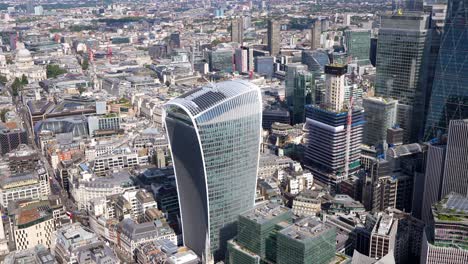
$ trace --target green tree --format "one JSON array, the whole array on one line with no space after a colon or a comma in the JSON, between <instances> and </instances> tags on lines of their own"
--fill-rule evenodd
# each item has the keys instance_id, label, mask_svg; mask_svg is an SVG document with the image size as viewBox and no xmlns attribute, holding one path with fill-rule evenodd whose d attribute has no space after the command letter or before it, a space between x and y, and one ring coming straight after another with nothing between
<instances>
[{"instance_id":1,"label":"green tree","mask_svg":"<svg viewBox=\"0 0 468 264\"><path fill-rule=\"evenodd\" d=\"M87 70L89 67L89 60L86 58L85 58L82 63L81 65L82 69L83 70Z\"/></svg>"},{"instance_id":2,"label":"green tree","mask_svg":"<svg viewBox=\"0 0 468 264\"><path fill-rule=\"evenodd\" d=\"M11 87L12 91L12 95L14 96L18 96L19 95L19 91L21 90L23 85L22 84L20 79L16 77Z\"/></svg>"},{"instance_id":3,"label":"green tree","mask_svg":"<svg viewBox=\"0 0 468 264\"><path fill-rule=\"evenodd\" d=\"M22 86L23 86L29 83L29 82L26 75L23 74L21 80L21 82Z\"/></svg>"},{"instance_id":4,"label":"green tree","mask_svg":"<svg viewBox=\"0 0 468 264\"><path fill-rule=\"evenodd\" d=\"M66 70L61 68L57 65L53 64L48 64L46 69L47 71L47 78L55 78L60 75L67 73L67 71Z\"/></svg>"},{"instance_id":5,"label":"green tree","mask_svg":"<svg viewBox=\"0 0 468 264\"><path fill-rule=\"evenodd\" d=\"M6 76L0 75L0 84L5 85L6 84L8 80L7 80Z\"/></svg>"}]
</instances>

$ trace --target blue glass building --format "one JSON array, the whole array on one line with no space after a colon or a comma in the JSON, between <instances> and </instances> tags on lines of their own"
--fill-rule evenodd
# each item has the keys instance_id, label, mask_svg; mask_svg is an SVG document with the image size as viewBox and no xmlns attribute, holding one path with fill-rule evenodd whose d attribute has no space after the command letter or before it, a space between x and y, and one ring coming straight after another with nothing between
<instances>
[{"instance_id":1,"label":"blue glass building","mask_svg":"<svg viewBox=\"0 0 468 264\"><path fill-rule=\"evenodd\" d=\"M438 63L436 69L425 127L425 134L424 139L428 140L440 134L446 134L450 120L468 118L468 15L468 4L466 0L450 0L448 3L447 15L439 53Z\"/></svg>"},{"instance_id":2,"label":"blue glass building","mask_svg":"<svg viewBox=\"0 0 468 264\"><path fill-rule=\"evenodd\" d=\"M236 222L238 215L254 207L261 133L262 109L260 88L246 81L237 80L217 83L210 87L197 88L167 103L164 108L164 118L168 135L175 172L181 212L183 237L185 245L193 250L200 256L207 252L206 247L210 248L216 260L223 259L227 244L227 240L232 239L236 233Z\"/></svg>"}]
</instances>

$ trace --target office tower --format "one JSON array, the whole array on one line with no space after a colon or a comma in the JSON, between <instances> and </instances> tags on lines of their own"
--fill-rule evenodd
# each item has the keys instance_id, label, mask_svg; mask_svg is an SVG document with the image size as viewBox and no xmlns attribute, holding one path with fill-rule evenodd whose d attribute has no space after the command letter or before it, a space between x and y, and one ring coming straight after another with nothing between
<instances>
[{"instance_id":1,"label":"office tower","mask_svg":"<svg viewBox=\"0 0 468 264\"><path fill-rule=\"evenodd\" d=\"M306 65L308 66L309 71L316 72L323 72L324 70L325 65L331 64L330 63L330 59L328 55L326 50L304 50L302 53L301 62Z\"/></svg>"},{"instance_id":2,"label":"office tower","mask_svg":"<svg viewBox=\"0 0 468 264\"><path fill-rule=\"evenodd\" d=\"M226 242L235 236L236 232L235 222L240 214L252 208L254 204L261 132L261 122L262 106L260 88L248 82L239 80L222 82L206 87L197 88L165 104L164 109L165 122L170 145L177 183L181 214L184 244L200 256L205 252L205 246L209 244L216 260L222 259L226 250Z\"/></svg>"},{"instance_id":3,"label":"office tower","mask_svg":"<svg viewBox=\"0 0 468 264\"><path fill-rule=\"evenodd\" d=\"M328 263L335 257L336 245L336 227L330 227L311 218L306 218L278 232L276 241L277 245L277 263L285 264Z\"/></svg>"},{"instance_id":4,"label":"office tower","mask_svg":"<svg viewBox=\"0 0 468 264\"><path fill-rule=\"evenodd\" d=\"M429 20L428 15L420 12L386 15L381 16L381 27L379 31L377 50L375 95L381 97L397 99L402 106L400 108L404 111L398 124L405 130L405 140L408 141L415 138L421 128L424 114L418 112L424 109L423 98L425 75L424 59L427 52L427 45ZM412 117L415 113L416 117Z\"/></svg>"},{"instance_id":5,"label":"office tower","mask_svg":"<svg viewBox=\"0 0 468 264\"><path fill-rule=\"evenodd\" d=\"M346 140L348 111L345 106L344 97L344 86L342 83L347 69L347 65L329 65L325 67L327 82L325 90L325 101L320 105L310 105L306 106L306 115L307 145L305 153L306 167L311 170L316 180L323 185L328 185L334 189L337 183L346 178L345 171ZM363 109L355 106L352 112L352 121L350 131L349 162L349 175L353 174L359 169L360 163L360 147L362 139L364 120L364 116Z\"/></svg>"},{"instance_id":6,"label":"office tower","mask_svg":"<svg viewBox=\"0 0 468 264\"><path fill-rule=\"evenodd\" d=\"M311 50L315 50L320 48L321 46L321 23L320 19L316 19L312 25L310 30L311 34L310 38L311 42Z\"/></svg>"},{"instance_id":7,"label":"office tower","mask_svg":"<svg viewBox=\"0 0 468 264\"><path fill-rule=\"evenodd\" d=\"M176 49L181 48L180 33L181 32L172 32L170 36L170 48L172 49Z\"/></svg>"},{"instance_id":8,"label":"office tower","mask_svg":"<svg viewBox=\"0 0 468 264\"><path fill-rule=\"evenodd\" d=\"M414 212L412 214L421 219L424 223L429 224L432 219L432 214L431 209L433 204L440 200L440 188L442 184L443 173L445 161L446 147L445 145L435 145L429 144L428 147L426 159L426 167L425 171L424 182L420 188L422 188L423 196L419 203L421 204L420 209L422 211Z\"/></svg>"},{"instance_id":9,"label":"office tower","mask_svg":"<svg viewBox=\"0 0 468 264\"><path fill-rule=\"evenodd\" d=\"M455 192L464 195L468 195L468 159L467 161L468 153L468 119L463 120L454 120L450 121L445 161L445 165L442 186L442 191L440 197L444 197L451 192Z\"/></svg>"},{"instance_id":10,"label":"office tower","mask_svg":"<svg viewBox=\"0 0 468 264\"><path fill-rule=\"evenodd\" d=\"M275 241L277 231L292 223L292 214L289 208L273 203L257 205L255 208L244 213L239 216L238 225L238 234L235 240L229 241L228 248L229 251L227 263L233 264L258 263L261 259L269 262L276 263L276 258L277 250Z\"/></svg>"},{"instance_id":11,"label":"office tower","mask_svg":"<svg viewBox=\"0 0 468 264\"><path fill-rule=\"evenodd\" d=\"M447 133L449 121L453 119L461 119L468 118L468 89L465 87L468 82L468 64L466 62L468 58L468 48L465 44L468 40L468 36L466 30L468 28L467 5L466 1L458 0L448 0L447 14L439 52L438 62L436 67L432 90L425 127L425 140L429 140L441 134Z\"/></svg>"},{"instance_id":12,"label":"office tower","mask_svg":"<svg viewBox=\"0 0 468 264\"><path fill-rule=\"evenodd\" d=\"M235 61L235 65L236 71L242 73L246 73L248 70L248 53L247 49L239 48L235 50L235 56L234 54Z\"/></svg>"},{"instance_id":13,"label":"office tower","mask_svg":"<svg viewBox=\"0 0 468 264\"><path fill-rule=\"evenodd\" d=\"M241 17L237 18L236 18L231 21L231 41L234 42L240 43L242 46L243 42L244 29L243 22L243 18Z\"/></svg>"},{"instance_id":14,"label":"office tower","mask_svg":"<svg viewBox=\"0 0 468 264\"><path fill-rule=\"evenodd\" d=\"M120 129L120 125L121 117L116 114L108 114L110 115L98 116L88 116L88 130L90 135L93 136L95 135L95 132L102 131L116 131Z\"/></svg>"},{"instance_id":15,"label":"office tower","mask_svg":"<svg viewBox=\"0 0 468 264\"><path fill-rule=\"evenodd\" d=\"M229 49L216 49L218 50L213 50L208 53L210 71L214 71L231 72L233 71L233 50Z\"/></svg>"},{"instance_id":16,"label":"office tower","mask_svg":"<svg viewBox=\"0 0 468 264\"><path fill-rule=\"evenodd\" d=\"M26 130L18 128L19 129L2 129L2 127L0 127L0 154L2 154L3 155L16 149L19 145L24 144L28 144L28 139Z\"/></svg>"},{"instance_id":17,"label":"office tower","mask_svg":"<svg viewBox=\"0 0 468 264\"><path fill-rule=\"evenodd\" d=\"M266 77L266 78L270 78L273 76L274 70L273 63L274 65L274 58L271 56L263 56L259 57L255 57L254 61L255 65L255 72Z\"/></svg>"},{"instance_id":18,"label":"office tower","mask_svg":"<svg viewBox=\"0 0 468 264\"><path fill-rule=\"evenodd\" d=\"M392 99L386 99L378 97L368 97L363 99L363 106L366 123L364 127L364 136L363 140L364 144L376 146L381 143L387 139L387 129L392 128L396 124L397 108L397 101Z\"/></svg>"},{"instance_id":19,"label":"office tower","mask_svg":"<svg viewBox=\"0 0 468 264\"><path fill-rule=\"evenodd\" d=\"M254 49L251 45L250 47L242 47L242 49L246 50L247 54L247 67L249 72L254 72L255 68L254 67Z\"/></svg>"},{"instance_id":20,"label":"office tower","mask_svg":"<svg viewBox=\"0 0 468 264\"><path fill-rule=\"evenodd\" d=\"M443 200L432 207L433 219L433 225L426 228L424 235L422 244L421 263L436 264L468 263L468 242L466 238L468 237L468 229L466 228L468 224L468 212L467 214L468 199L465 195L461 195L456 193L449 193Z\"/></svg>"},{"instance_id":21,"label":"office tower","mask_svg":"<svg viewBox=\"0 0 468 264\"><path fill-rule=\"evenodd\" d=\"M291 118L291 124L295 125L296 124L303 123L305 120L305 105L313 103L313 98L315 94L313 74L307 71L307 66L300 64L289 64L287 68L286 79L286 99Z\"/></svg>"},{"instance_id":22,"label":"office tower","mask_svg":"<svg viewBox=\"0 0 468 264\"><path fill-rule=\"evenodd\" d=\"M342 85L343 77L347 69L346 65L330 65L325 67L325 72L328 80L325 90L325 99L322 105L310 105L306 106L306 117L307 143L305 154L306 165L312 172L315 178L320 183L335 188L337 183L346 178L345 171L346 137L347 125L347 116L348 112L344 104L344 86ZM350 133L349 160L349 174L352 175L359 169L360 163L360 148L362 137L364 122L364 110L358 107L354 107L352 114L352 121Z\"/></svg>"},{"instance_id":23,"label":"office tower","mask_svg":"<svg viewBox=\"0 0 468 264\"><path fill-rule=\"evenodd\" d=\"M349 58L351 57L352 62L356 63L359 65L369 65L370 63L369 56L370 52L371 38L371 34L370 30L347 30L343 33L345 33L345 38L346 52Z\"/></svg>"},{"instance_id":24,"label":"office tower","mask_svg":"<svg viewBox=\"0 0 468 264\"><path fill-rule=\"evenodd\" d=\"M270 56L277 56L280 52L280 45L281 39L280 30L280 26L279 22L271 19L268 22L268 49L270 53Z\"/></svg>"}]
</instances>

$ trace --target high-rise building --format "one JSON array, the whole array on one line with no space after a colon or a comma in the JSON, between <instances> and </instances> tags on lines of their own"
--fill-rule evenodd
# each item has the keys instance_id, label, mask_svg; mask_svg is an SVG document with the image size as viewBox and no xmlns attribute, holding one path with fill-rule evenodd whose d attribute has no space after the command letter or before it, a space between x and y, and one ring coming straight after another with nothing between
<instances>
[{"instance_id":1,"label":"high-rise building","mask_svg":"<svg viewBox=\"0 0 468 264\"><path fill-rule=\"evenodd\" d=\"M330 110L335 112L339 112L343 111L345 104L345 75L347 72L347 65L328 65L324 67L326 76L325 83L326 86L324 102L325 107Z\"/></svg>"},{"instance_id":2,"label":"high-rise building","mask_svg":"<svg viewBox=\"0 0 468 264\"><path fill-rule=\"evenodd\" d=\"M235 56L234 54L235 61L236 72L246 73L248 70L248 50L246 49L240 48L235 50Z\"/></svg>"},{"instance_id":3,"label":"high-rise building","mask_svg":"<svg viewBox=\"0 0 468 264\"><path fill-rule=\"evenodd\" d=\"M274 58L271 56L262 56L258 57L255 57L254 61L255 65L255 72L268 78L272 78L274 71Z\"/></svg>"},{"instance_id":4,"label":"high-rise building","mask_svg":"<svg viewBox=\"0 0 468 264\"><path fill-rule=\"evenodd\" d=\"M363 142L368 145L373 145L375 146L383 142L387 137L387 129L392 127L396 124L397 110L397 101L392 99L386 99L378 97L368 97L363 99L363 106L365 113L365 117L366 123L364 127L364 135Z\"/></svg>"},{"instance_id":5,"label":"high-rise building","mask_svg":"<svg viewBox=\"0 0 468 264\"><path fill-rule=\"evenodd\" d=\"M311 34L310 36L311 44L311 50L315 50L320 48L321 46L321 21L320 19L316 19L312 25L310 30Z\"/></svg>"},{"instance_id":6,"label":"high-rise building","mask_svg":"<svg viewBox=\"0 0 468 264\"><path fill-rule=\"evenodd\" d=\"M445 161L444 175L443 177L441 193L440 197L444 197L451 192L456 192L463 195L468 195L468 183L467 179L468 169L468 160L466 159L468 156L468 119L463 120L454 120L450 121Z\"/></svg>"},{"instance_id":7,"label":"high-rise building","mask_svg":"<svg viewBox=\"0 0 468 264\"><path fill-rule=\"evenodd\" d=\"M234 42L240 43L242 46L243 42L244 29L243 22L243 18L241 17L237 18L236 18L231 21L231 41Z\"/></svg>"},{"instance_id":8,"label":"high-rise building","mask_svg":"<svg viewBox=\"0 0 468 264\"><path fill-rule=\"evenodd\" d=\"M293 125L305 122L305 105L310 104L315 104L314 78L313 74L307 71L307 66L302 64L289 64L287 68L286 79L286 99L290 114L291 118L291 122Z\"/></svg>"},{"instance_id":9,"label":"high-rise building","mask_svg":"<svg viewBox=\"0 0 468 264\"><path fill-rule=\"evenodd\" d=\"M468 40L468 35L466 31L468 27L467 2L460 0L448 0L447 13L439 52L438 61L436 67L431 96L426 121L424 138L428 140L436 136L447 132L449 121L453 119L461 119L468 118L468 89L465 88L468 81L468 65L465 63L468 58L468 48L465 44Z\"/></svg>"},{"instance_id":10,"label":"high-rise building","mask_svg":"<svg viewBox=\"0 0 468 264\"><path fill-rule=\"evenodd\" d=\"M468 199L466 195L462 195L455 193L450 193L440 202L435 204L432 208L433 222L434 224L425 229L423 238L421 256L421 263L436 264L467 263L468 259L468 231L467 227L468 223L468 215L467 211L468 205Z\"/></svg>"},{"instance_id":11,"label":"high-rise building","mask_svg":"<svg viewBox=\"0 0 468 264\"><path fill-rule=\"evenodd\" d=\"M370 52L371 38L371 34L370 30L345 30L345 39L346 49L347 55L352 58L352 62L358 63L358 65L369 65L370 63L369 56Z\"/></svg>"},{"instance_id":12,"label":"high-rise building","mask_svg":"<svg viewBox=\"0 0 468 264\"><path fill-rule=\"evenodd\" d=\"M423 11L424 0L405 0L404 10L402 11Z\"/></svg>"},{"instance_id":13,"label":"high-rise building","mask_svg":"<svg viewBox=\"0 0 468 264\"><path fill-rule=\"evenodd\" d=\"M429 20L427 14L420 12L412 12L410 13L383 15L381 18L381 27L379 31L377 51L375 94L381 97L397 99L401 105L406 106L400 108L405 111L399 124L405 131L405 140L415 139L421 128L424 118L424 113L418 112L425 107L422 102L425 87L424 83L425 79L425 63L424 59L427 53L429 29ZM419 113L419 116L413 117L413 115Z\"/></svg>"},{"instance_id":14,"label":"high-rise building","mask_svg":"<svg viewBox=\"0 0 468 264\"><path fill-rule=\"evenodd\" d=\"M227 241L235 236L236 232L235 222L241 213L251 209L254 205L261 133L262 106L260 88L246 81L237 80L218 83L212 86L198 88L168 102L164 108L165 123L170 144L177 184L181 213L183 236L184 244L201 256L207 251L214 254L215 259L222 259L226 249Z\"/></svg>"},{"instance_id":15,"label":"high-rise building","mask_svg":"<svg viewBox=\"0 0 468 264\"><path fill-rule=\"evenodd\" d=\"M347 120L348 111L345 106L344 97L344 77L347 67L346 65L330 65L325 68L327 83L325 90L325 101L320 105L310 105L306 106L306 124L305 128L307 132L307 146L305 154L306 166L313 174L315 179L320 183L335 188L338 183L345 179L346 134L348 129ZM364 112L362 108L355 106L352 112L352 120L350 134L349 159L349 175L353 174L359 169L360 163L360 147L362 139L364 120Z\"/></svg>"},{"instance_id":16,"label":"high-rise building","mask_svg":"<svg viewBox=\"0 0 468 264\"><path fill-rule=\"evenodd\" d=\"M268 49L270 53L270 56L275 56L279 54L280 52L280 43L281 39L280 30L280 26L279 22L271 19L268 22Z\"/></svg>"}]
</instances>

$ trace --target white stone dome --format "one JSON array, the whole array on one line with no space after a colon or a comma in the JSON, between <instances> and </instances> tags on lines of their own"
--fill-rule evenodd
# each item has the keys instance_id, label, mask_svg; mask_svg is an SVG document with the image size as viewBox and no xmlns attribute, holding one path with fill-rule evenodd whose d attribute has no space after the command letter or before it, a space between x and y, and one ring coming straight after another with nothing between
<instances>
[{"instance_id":1,"label":"white stone dome","mask_svg":"<svg viewBox=\"0 0 468 264\"><path fill-rule=\"evenodd\" d=\"M29 50L25 49L19 49L16 54L16 60L25 59L29 59L31 58L31 54Z\"/></svg>"},{"instance_id":2,"label":"white stone dome","mask_svg":"<svg viewBox=\"0 0 468 264\"><path fill-rule=\"evenodd\" d=\"M16 54L15 63L18 66L16 67L25 68L32 66L34 64L32 58L30 51L24 48L20 49L18 49Z\"/></svg>"}]
</instances>

